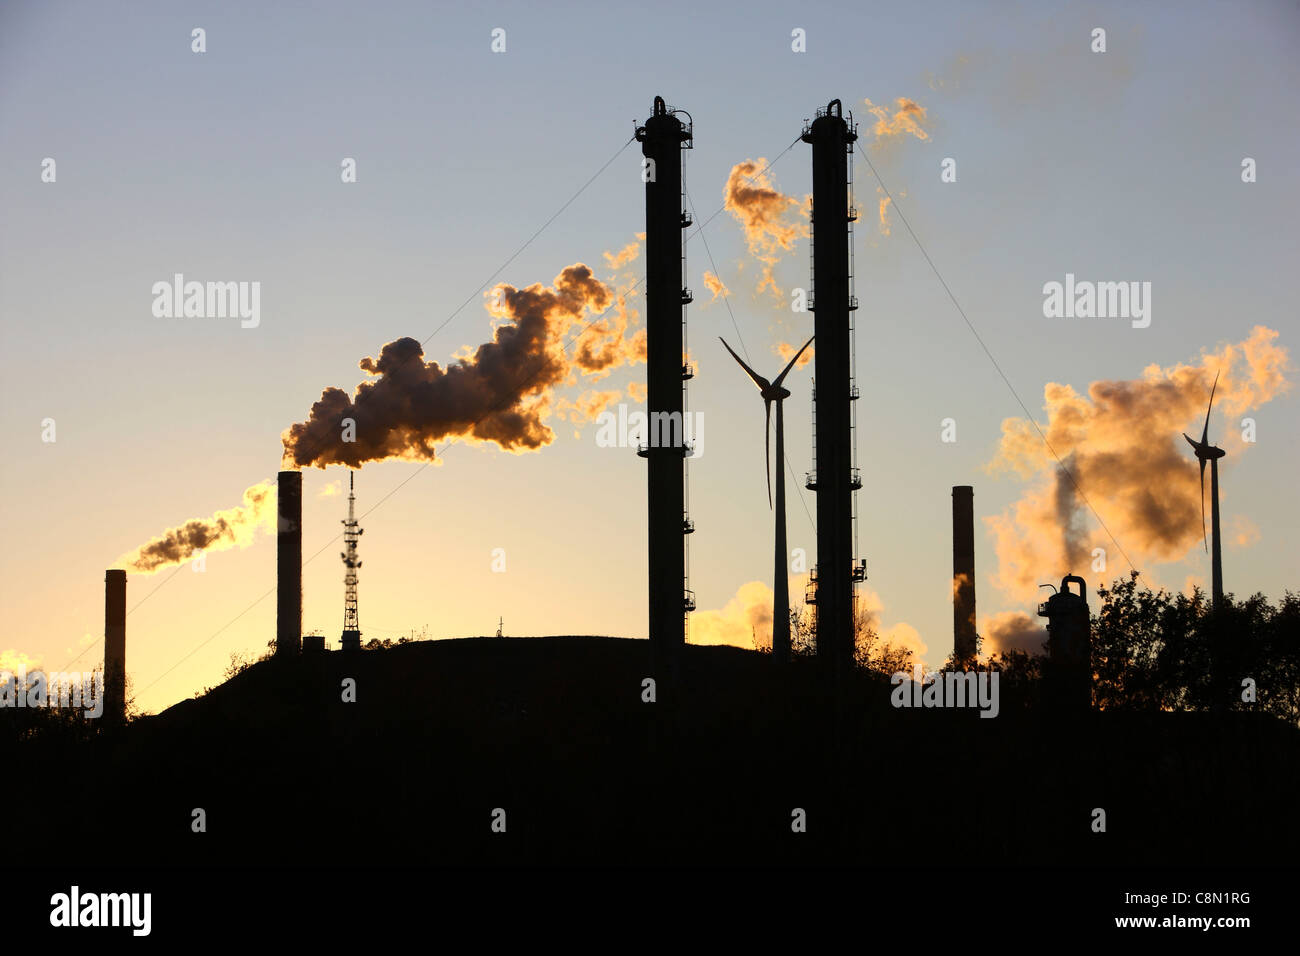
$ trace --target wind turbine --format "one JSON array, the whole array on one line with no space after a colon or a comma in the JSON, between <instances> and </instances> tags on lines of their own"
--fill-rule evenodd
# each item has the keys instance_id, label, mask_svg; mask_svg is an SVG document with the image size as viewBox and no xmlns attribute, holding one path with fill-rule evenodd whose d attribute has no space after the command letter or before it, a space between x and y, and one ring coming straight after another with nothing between
<instances>
[{"instance_id":1,"label":"wind turbine","mask_svg":"<svg viewBox=\"0 0 1300 956\"><path fill-rule=\"evenodd\" d=\"M1212 530L1212 606L1217 607L1221 604L1223 595L1221 557L1221 548L1217 461L1226 454L1223 450L1208 443L1208 425L1218 378L1217 372L1211 393L1201 440L1198 442L1184 433L1185 438L1193 448L1200 465L1203 542L1205 534L1204 496L1205 492L1205 467L1208 460L1211 470Z\"/></svg>"},{"instance_id":2,"label":"wind turbine","mask_svg":"<svg viewBox=\"0 0 1300 956\"><path fill-rule=\"evenodd\" d=\"M792 394L781 385L799 358L812 342L812 338L797 352L774 382L769 382L746 364L720 336L723 345L759 388L765 404L765 468L768 484L769 508L773 507L770 466L770 428L772 403L776 403L776 456L778 460L775 511L774 601L772 646L774 658L781 663L790 659L790 624L786 541L786 516L785 505L783 399Z\"/></svg>"}]
</instances>

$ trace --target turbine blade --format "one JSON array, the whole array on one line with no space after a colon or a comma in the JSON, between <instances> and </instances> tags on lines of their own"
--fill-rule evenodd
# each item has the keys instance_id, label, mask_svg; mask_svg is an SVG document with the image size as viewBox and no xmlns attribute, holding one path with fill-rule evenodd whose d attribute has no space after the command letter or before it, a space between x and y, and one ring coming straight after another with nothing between
<instances>
[{"instance_id":1,"label":"turbine blade","mask_svg":"<svg viewBox=\"0 0 1300 956\"><path fill-rule=\"evenodd\" d=\"M814 336L810 338L798 352L794 356L786 367L777 378L773 384L779 388L785 378L794 366L798 359L813 341Z\"/></svg>"},{"instance_id":2,"label":"turbine blade","mask_svg":"<svg viewBox=\"0 0 1300 956\"><path fill-rule=\"evenodd\" d=\"M1208 554L1208 543L1206 531L1205 506L1204 498L1205 494L1204 486L1205 484L1205 471L1206 459L1200 459L1201 508L1202 514L1203 536L1203 544Z\"/></svg>"},{"instance_id":3,"label":"turbine blade","mask_svg":"<svg viewBox=\"0 0 1300 956\"><path fill-rule=\"evenodd\" d=\"M1214 395L1217 388L1217 382L1219 375L1217 371L1212 390L1207 409L1207 413L1202 438L1202 444L1208 444L1208 428Z\"/></svg>"},{"instance_id":4,"label":"turbine blade","mask_svg":"<svg viewBox=\"0 0 1300 956\"><path fill-rule=\"evenodd\" d=\"M770 383L764 378L752 370L731 348L720 336L719 339L727 350L761 390L768 388Z\"/></svg>"},{"instance_id":5,"label":"turbine blade","mask_svg":"<svg viewBox=\"0 0 1300 956\"><path fill-rule=\"evenodd\" d=\"M771 409L771 399L765 400L765 471L767 479L769 502L769 509L772 510L772 495L771 480L770 457L770 431Z\"/></svg>"}]
</instances>

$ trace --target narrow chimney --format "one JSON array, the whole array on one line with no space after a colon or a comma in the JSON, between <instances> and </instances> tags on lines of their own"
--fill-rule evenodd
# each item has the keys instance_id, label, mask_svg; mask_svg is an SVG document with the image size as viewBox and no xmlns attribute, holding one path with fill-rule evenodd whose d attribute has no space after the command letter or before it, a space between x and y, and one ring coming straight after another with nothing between
<instances>
[{"instance_id":1,"label":"narrow chimney","mask_svg":"<svg viewBox=\"0 0 1300 956\"><path fill-rule=\"evenodd\" d=\"M805 485L816 492L817 575L816 606L817 654L835 675L847 673L853 664L855 649L855 558L853 494L861 484L856 471L852 407L856 392L852 372L851 313L858 307L851 293L849 183L852 147L857 137L850 114L846 120L840 100L834 100L803 130L802 141L812 144L812 190L816 235L813 257L815 284L814 332L816 339L813 376L816 384L815 473Z\"/></svg>"},{"instance_id":2,"label":"narrow chimney","mask_svg":"<svg viewBox=\"0 0 1300 956\"><path fill-rule=\"evenodd\" d=\"M111 724L121 723L125 717L125 627L126 605L126 571L122 569L108 569L105 576L104 689L104 718Z\"/></svg>"},{"instance_id":3,"label":"narrow chimney","mask_svg":"<svg viewBox=\"0 0 1300 956\"><path fill-rule=\"evenodd\" d=\"M952 490L953 540L954 664L960 668L974 663L976 652L976 619L974 545L973 486L954 486Z\"/></svg>"},{"instance_id":4,"label":"narrow chimney","mask_svg":"<svg viewBox=\"0 0 1300 956\"><path fill-rule=\"evenodd\" d=\"M300 650L302 626L302 476L300 471L281 471L278 476L277 595L277 616L276 647L278 655L297 655Z\"/></svg>"},{"instance_id":5,"label":"narrow chimney","mask_svg":"<svg viewBox=\"0 0 1300 956\"><path fill-rule=\"evenodd\" d=\"M677 664L685 638L686 614L694 608L693 595L688 591L685 536L690 529L685 510L685 464L683 383L689 375L684 365L684 307L691 297L683 285L684 231L691 222L683 209L682 150L691 143L692 129L677 113L669 111L662 97L654 97L652 116L635 133L652 174L645 178L646 238L646 402L653 434L647 435L647 446L637 452L647 459L648 535L648 632L653 663L660 685ZM668 422L668 435L660 434L661 422ZM672 422L679 423L674 435Z\"/></svg>"}]
</instances>

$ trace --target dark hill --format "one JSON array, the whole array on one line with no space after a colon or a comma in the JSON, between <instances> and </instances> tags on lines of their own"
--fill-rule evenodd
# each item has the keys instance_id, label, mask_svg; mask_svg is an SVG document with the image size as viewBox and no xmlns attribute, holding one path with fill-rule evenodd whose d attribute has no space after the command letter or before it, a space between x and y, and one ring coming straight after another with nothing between
<instances>
[{"instance_id":1,"label":"dark hill","mask_svg":"<svg viewBox=\"0 0 1300 956\"><path fill-rule=\"evenodd\" d=\"M687 647L676 699L644 704L641 682L649 670L648 642L598 637L440 640L257 664L211 692L67 751L20 744L23 772L45 784L16 810L69 863L100 857L138 863L765 862L923 863L937 853L946 863L1267 864L1296 857L1300 731L1260 714L1095 713L1069 725L1003 696L997 719L979 719L974 711L893 709L888 677L861 670L835 702L810 659L779 670L767 655L727 647ZM807 811L807 834L790 831L793 808ZM192 809L206 810L207 833L191 832ZM1090 831L1096 807L1106 809L1107 833ZM356 680L356 703L341 702L343 679ZM506 833L491 832L493 809L505 809Z\"/></svg>"}]
</instances>

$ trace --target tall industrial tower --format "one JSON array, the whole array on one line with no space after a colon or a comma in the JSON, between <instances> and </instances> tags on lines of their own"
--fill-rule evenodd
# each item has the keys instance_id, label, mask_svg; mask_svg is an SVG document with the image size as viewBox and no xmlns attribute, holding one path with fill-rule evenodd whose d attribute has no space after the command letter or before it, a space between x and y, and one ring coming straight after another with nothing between
<instances>
[{"instance_id":1,"label":"tall industrial tower","mask_svg":"<svg viewBox=\"0 0 1300 956\"><path fill-rule=\"evenodd\" d=\"M974 550L973 486L952 486L953 550L954 665L958 668L972 667L976 659L978 639L976 624L976 604Z\"/></svg>"},{"instance_id":2,"label":"tall industrial tower","mask_svg":"<svg viewBox=\"0 0 1300 956\"><path fill-rule=\"evenodd\" d=\"M109 725L120 724L125 718L125 630L127 576L125 569L107 569L105 576L104 686L102 691L104 702L104 715Z\"/></svg>"},{"instance_id":3,"label":"tall industrial tower","mask_svg":"<svg viewBox=\"0 0 1300 956\"><path fill-rule=\"evenodd\" d=\"M345 527L344 533L345 551L340 554L346 569L345 578L345 604L343 629L341 639L341 646L344 651L359 650L361 634L359 627L357 588L358 580L357 572L363 563L357 558L357 547L360 536L363 532L355 518L354 472L350 472L349 481L348 518L342 522Z\"/></svg>"},{"instance_id":4,"label":"tall industrial tower","mask_svg":"<svg viewBox=\"0 0 1300 956\"><path fill-rule=\"evenodd\" d=\"M687 458L692 454L685 435L686 384L693 372L686 359L686 306L693 297L685 285L686 264L683 232L692 222L686 210L683 180L684 152L693 144L693 125L685 111L668 109L662 97L655 97L652 116L635 133L642 146L646 204L647 409L650 433L638 453L648 460L648 497L649 635L656 664L671 670L685 641L686 615L696 607L688 578L687 537L695 529L687 512Z\"/></svg>"},{"instance_id":5,"label":"tall industrial tower","mask_svg":"<svg viewBox=\"0 0 1300 956\"><path fill-rule=\"evenodd\" d=\"M808 308L815 313L815 392L814 469L807 477L806 486L817 494L816 651L835 672L851 666L854 653L854 613L855 583L865 578L865 563L856 563L856 513L854 492L862 486L855 451L855 403L853 314L857 307L852 284L852 223L856 216L852 198L850 155L857 137L851 114L845 120L840 100L833 101L803 128L802 141L812 144L813 198L810 229L817 231L812 253L812 285Z\"/></svg>"},{"instance_id":6,"label":"tall industrial tower","mask_svg":"<svg viewBox=\"0 0 1300 956\"><path fill-rule=\"evenodd\" d=\"M302 631L302 472L287 470L279 472L277 483L277 617L276 644L277 656L289 657L300 654Z\"/></svg>"}]
</instances>

